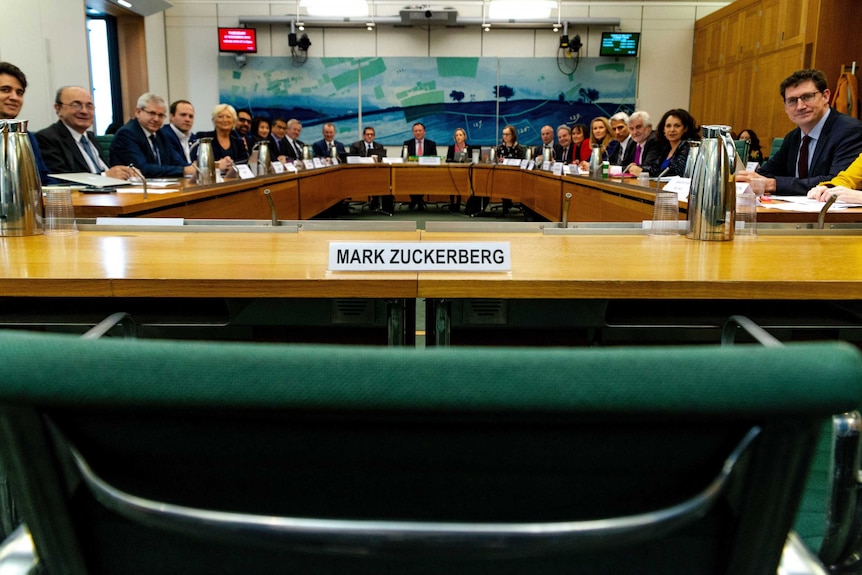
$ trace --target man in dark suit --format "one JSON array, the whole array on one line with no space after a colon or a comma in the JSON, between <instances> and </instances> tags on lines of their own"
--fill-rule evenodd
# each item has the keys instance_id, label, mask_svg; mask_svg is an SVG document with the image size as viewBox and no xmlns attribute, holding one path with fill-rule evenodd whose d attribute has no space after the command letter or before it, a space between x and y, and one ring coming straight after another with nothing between
<instances>
[{"instance_id":1,"label":"man in dark suit","mask_svg":"<svg viewBox=\"0 0 862 575\"><path fill-rule=\"evenodd\" d=\"M169 123L160 128L172 150L176 161L188 165L192 163L192 157L191 148L198 138L192 131L195 113L193 105L188 100L177 100L170 105L169 114Z\"/></svg>"},{"instance_id":2,"label":"man in dark suit","mask_svg":"<svg viewBox=\"0 0 862 575\"><path fill-rule=\"evenodd\" d=\"M627 166L633 161L636 145L632 138L628 127L629 117L625 112L618 112L611 117L609 121L615 138L619 145L615 147L609 158L610 165Z\"/></svg>"},{"instance_id":3,"label":"man in dark suit","mask_svg":"<svg viewBox=\"0 0 862 575\"><path fill-rule=\"evenodd\" d=\"M286 148L287 142L285 138L287 130L287 120L281 117L276 117L271 124L271 131L268 137L272 158L280 158L286 156Z\"/></svg>"},{"instance_id":4,"label":"man in dark suit","mask_svg":"<svg viewBox=\"0 0 862 575\"><path fill-rule=\"evenodd\" d=\"M93 134L89 130L93 124L95 108L89 91L80 86L67 86L59 89L56 94L54 108L59 119L56 123L40 131L36 135L44 161L50 173L69 173L88 172L126 180L132 176L132 171L126 166L109 167Z\"/></svg>"},{"instance_id":5,"label":"man in dark suit","mask_svg":"<svg viewBox=\"0 0 862 575\"><path fill-rule=\"evenodd\" d=\"M298 139L302 131L302 124L300 120L296 119L290 119L285 125L284 137L281 141L281 154L289 161L302 160L303 150L305 143ZM280 156L279 160L285 161Z\"/></svg>"},{"instance_id":6,"label":"man in dark suit","mask_svg":"<svg viewBox=\"0 0 862 575\"><path fill-rule=\"evenodd\" d=\"M783 195L806 195L809 190L824 181L829 180L848 167L862 151L862 122L830 109L830 93L825 75L819 70L807 69L795 72L781 83L780 91L788 117L798 127L786 135L780 149L755 172L744 170L737 173L737 181L745 182L758 178L765 178L765 192Z\"/></svg>"},{"instance_id":7,"label":"man in dark suit","mask_svg":"<svg viewBox=\"0 0 862 575\"><path fill-rule=\"evenodd\" d=\"M334 123L325 123L322 129L323 138L313 143L312 148L313 156L321 158L330 158L332 154L332 149L334 148L339 161L343 161L346 156L346 150L343 144L335 139L336 129Z\"/></svg>"},{"instance_id":8,"label":"man in dark suit","mask_svg":"<svg viewBox=\"0 0 862 575\"><path fill-rule=\"evenodd\" d=\"M546 125L541 128L540 135L543 144L534 147L533 152L534 159L539 163L541 163L545 149L549 149L550 159L553 162L556 158L556 149L557 147L554 140L554 129L551 125Z\"/></svg>"},{"instance_id":9,"label":"man in dark suit","mask_svg":"<svg viewBox=\"0 0 862 575\"><path fill-rule=\"evenodd\" d=\"M24 104L24 95L27 85L26 76L20 68L8 62L0 62L0 119L15 120ZM28 136L32 149L36 166L42 185L50 184L49 172L43 160L38 142L33 132L29 132Z\"/></svg>"},{"instance_id":10,"label":"man in dark suit","mask_svg":"<svg viewBox=\"0 0 862 575\"><path fill-rule=\"evenodd\" d=\"M408 156L437 156L436 143L433 141L425 139L425 134L426 130L424 124L418 122L414 124L412 129L414 138L409 140L404 141L404 145L407 146ZM417 208L421 211L425 206L422 194L418 195L410 194L411 200L408 207L410 210Z\"/></svg>"},{"instance_id":11,"label":"man in dark suit","mask_svg":"<svg viewBox=\"0 0 862 575\"><path fill-rule=\"evenodd\" d=\"M376 134L374 127L366 126L363 130L363 139L355 142L350 145L349 151L348 155L365 157L376 156L380 159L386 156L386 151L384 147L375 141Z\"/></svg>"},{"instance_id":12,"label":"man in dark suit","mask_svg":"<svg viewBox=\"0 0 862 575\"><path fill-rule=\"evenodd\" d=\"M623 171L638 176L643 170L642 166L648 163L647 161L653 151L658 153L658 149L656 145L656 136L652 129L651 119L648 113L642 110L638 110L631 115L628 122L629 133L633 141L633 155L630 163L626 164Z\"/></svg>"},{"instance_id":13,"label":"man in dark suit","mask_svg":"<svg viewBox=\"0 0 862 575\"><path fill-rule=\"evenodd\" d=\"M251 111L247 109L239 109L237 112L236 131L242 140L246 151L246 155L250 155L252 151L255 142L255 138L251 133L251 129L253 118Z\"/></svg>"},{"instance_id":14,"label":"man in dark suit","mask_svg":"<svg viewBox=\"0 0 862 575\"><path fill-rule=\"evenodd\" d=\"M348 155L353 156L368 157L377 156L377 161L386 156L386 151L384 147L375 141L376 134L374 127L366 126L363 130L363 139L355 142L350 145ZM394 199L392 195L384 196L373 196L371 200L371 210L375 211L381 208L385 212L391 214L394 210Z\"/></svg>"},{"instance_id":15,"label":"man in dark suit","mask_svg":"<svg viewBox=\"0 0 862 575\"><path fill-rule=\"evenodd\" d=\"M163 98L153 93L145 93L139 97L136 106L135 117L120 128L115 136L110 149L110 161L112 165L134 165L146 177L181 177L195 174L194 166L181 164L171 149L163 133L159 131L166 117L167 107Z\"/></svg>"}]
</instances>

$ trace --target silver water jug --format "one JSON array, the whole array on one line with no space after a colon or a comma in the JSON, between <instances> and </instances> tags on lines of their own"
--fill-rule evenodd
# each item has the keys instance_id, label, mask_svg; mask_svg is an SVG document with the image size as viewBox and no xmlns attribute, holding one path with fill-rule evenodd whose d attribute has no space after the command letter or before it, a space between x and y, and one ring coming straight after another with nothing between
<instances>
[{"instance_id":1,"label":"silver water jug","mask_svg":"<svg viewBox=\"0 0 862 575\"><path fill-rule=\"evenodd\" d=\"M27 132L27 121L6 120L0 122L0 236L26 236L42 234L44 230L41 181Z\"/></svg>"},{"instance_id":2,"label":"silver water jug","mask_svg":"<svg viewBox=\"0 0 862 575\"><path fill-rule=\"evenodd\" d=\"M684 178L691 178L694 172L694 168L700 153L701 142L696 140L688 140L689 152L683 175ZM683 146L683 143L679 144Z\"/></svg>"},{"instance_id":3,"label":"silver water jug","mask_svg":"<svg viewBox=\"0 0 862 575\"><path fill-rule=\"evenodd\" d=\"M306 145L304 145L302 149L302 159L305 160L311 160L312 158L312 152L310 146Z\"/></svg>"},{"instance_id":4,"label":"silver water jug","mask_svg":"<svg viewBox=\"0 0 862 575\"><path fill-rule=\"evenodd\" d=\"M542 159L543 163L550 162L551 160L551 149L549 148L544 148L543 150Z\"/></svg>"},{"instance_id":5,"label":"silver water jug","mask_svg":"<svg viewBox=\"0 0 862 575\"><path fill-rule=\"evenodd\" d=\"M208 137L204 137L199 139L196 143L198 147L197 164L198 178L197 183L203 185L209 185L215 183L215 163L212 146L212 138Z\"/></svg>"},{"instance_id":6,"label":"silver water jug","mask_svg":"<svg viewBox=\"0 0 862 575\"><path fill-rule=\"evenodd\" d=\"M693 170L688 203L687 224L687 238L711 241L733 240L735 224L736 196L734 172L735 172L735 151L728 126L714 126L703 126L700 151Z\"/></svg>"},{"instance_id":7,"label":"silver water jug","mask_svg":"<svg viewBox=\"0 0 862 575\"><path fill-rule=\"evenodd\" d=\"M253 150L257 151L257 175L260 176L268 175L271 171L271 160L270 153L271 151L268 142L262 140L255 143Z\"/></svg>"},{"instance_id":8,"label":"silver water jug","mask_svg":"<svg viewBox=\"0 0 862 575\"><path fill-rule=\"evenodd\" d=\"M601 178L602 176L602 154L600 145L594 144L591 148L591 154L589 164L589 173L590 177Z\"/></svg>"},{"instance_id":9,"label":"silver water jug","mask_svg":"<svg viewBox=\"0 0 862 575\"><path fill-rule=\"evenodd\" d=\"M532 160L532 148L526 146L525 150L525 154L524 159L528 161Z\"/></svg>"}]
</instances>

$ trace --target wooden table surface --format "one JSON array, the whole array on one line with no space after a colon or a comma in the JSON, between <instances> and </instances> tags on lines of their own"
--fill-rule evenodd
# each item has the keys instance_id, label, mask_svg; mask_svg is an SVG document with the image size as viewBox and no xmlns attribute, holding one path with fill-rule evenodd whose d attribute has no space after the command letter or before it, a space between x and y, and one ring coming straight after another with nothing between
<instances>
[{"instance_id":1,"label":"wooden table surface","mask_svg":"<svg viewBox=\"0 0 862 575\"><path fill-rule=\"evenodd\" d=\"M862 242L854 236L767 236L723 242L701 242L679 237L654 238L637 235L544 235L537 233L352 232L302 231L298 233L190 232L152 232L131 230L124 232L81 232L72 236L41 236L0 238L0 296L69 297L286 297L440 298L591 299L782 299L845 300L862 299ZM332 241L509 241L514 271L505 273L327 272L328 244Z\"/></svg>"},{"instance_id":2,"label":"wooden table surface","mask_svg":"<svg viewBox=\"0 0 862 575\"><path fill-rule=\"evenodd\" d=\"M512 273L484 274L419 272L419 297L440 298L588 299L593 298L622 299L737 299L756 300L779 299L842 300L862 299L862 240L851 236L761 236L724 242L707 242L687 239L683 236L654 238L648 236L507 234L485 233L449 233L423 232L422 241L511 241Z\"/></svg>"},{"instance_id":3,"label":"wooden table surface","mask_svg":"<svg viewBox=\"0 0 862 575\"><path fill-rule=\"evenodd\" d=\"M416 274L412 272L377 274L366 273L332 274L327 271L329 240L396 241L418 241L419 232L364 232L359 236L354 232L251 233L234 232L224 233L150 232L133 230L126 232L83 232L69 236L0 237L0 296L87 297L171 297L334 298L353 297L376 298L416 298Z\"/></svg>"},{"instance_id":4,"label":"wooden table surface","mask_svg":"<svg viewBox=\"0 0 862 575\"><path fill-rule=\"evenodd\" d=\"M573 196L568 208L568 221L618 221L635 222L652 218L654 190L637 186L634 179L601 180L580 176L557 176L537 170L529 171L510 166L494 165L446 164L432 166L409 164L347 164L290 174L229 181L211 186L196 186L181 180L182 191L172 193L151 193L146 201L140 193L86 194L74 193L73 198L77 217L89 218L103 216L136 217L140 216L200 219L271 219L271 211L263 190L270 190L279 220L311 219L342 200L364 201L370 196L391 194L404 201L412 194L435 196L448 201L448 194L461 195L464 203L471 193L481 197L508 198L523 204L550 221L563 221L564 195L570 191ZM815 222L817 213L790 212L760 208L757 217L764 222ZM855 208L829 213L827 221L834 223L862 222L862 209ZM683 201L680 208L683 219L686 206Z\"/></svg>"}]
</instances>

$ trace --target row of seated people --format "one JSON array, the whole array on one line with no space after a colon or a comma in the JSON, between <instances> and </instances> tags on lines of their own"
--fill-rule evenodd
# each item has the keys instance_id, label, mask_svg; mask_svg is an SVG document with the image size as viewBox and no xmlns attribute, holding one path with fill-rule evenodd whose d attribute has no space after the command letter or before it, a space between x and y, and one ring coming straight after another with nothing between
<instances>
[{"instance_id":1,"label":"row of seated people","mask_svg":"<svg viewBox=\"0 0 862 575\"><path fill-rule=\"evenodd\" d=\"M199 135L213 137L213 151L221 170L246 160L254 147L264 141L281 161L300 158L304 145L299 138L303 127L299 120L275 119L268 134L265 119L254 119L246 109L238 113L229 105L221 104L212 112L214 130L193 135L194 107L184 99L170 105L170 123L163 123L169 114L164 99L155 94L144 94L138 100L134 118L118 129L112 143L109 160L102 154L91 133L95 109L90 92L82 87L66 86L58 89L54 106L59 121L37 133L32 142L37 164L44 183L48 173L89 171L126 179L133 175L128 166L133 165L147 177L175 177L194 174L195 141ZM824 73L807 68L793 73L779 86L785 111L797 128L787 134L777 152L755 170L737 171L737 182L764 179L765 193L862 199L862 194L848 194L862 185L862 122L830 108L831 93ZM679 108L666 111L653 132L649 114L643 111L592 120L587 138L582 125L561 125L555 130L549 125L541 129L542 143L532 151L537 157L549 149L553 160L585 167L592 145L598 146L603 158L634 175L646 170L653 178L666 170L668 175L682 175L690 146L681 144L699 137L697 121L685 110ZM27 81L22 71L11 63L0 62L0 119L15 119L23 104ZM517 143L517 129L506 125L496 154L500 160L526 156L526 148ZM410 155L437 155L436 143L425 138L425 127L418 121L413 127L413 138L404 142ZM347 155L348 149L335 139L335 126L328 122L323 128L323 138L312 145L316 156L329 156L333 147L338 155ZM374 128L365 128L363 139L350 145L350 154L384 156L386 150L374 141ZM465 131L456 129L449 152L450 159L471 157ZM422 208L421 196L411 198L411 207ZM755 144L751 161L763 158ZM756 135L746 129L748 139L757 144ZM452 208L461 203L453 196Z\"/></svg>"}]
</instances>

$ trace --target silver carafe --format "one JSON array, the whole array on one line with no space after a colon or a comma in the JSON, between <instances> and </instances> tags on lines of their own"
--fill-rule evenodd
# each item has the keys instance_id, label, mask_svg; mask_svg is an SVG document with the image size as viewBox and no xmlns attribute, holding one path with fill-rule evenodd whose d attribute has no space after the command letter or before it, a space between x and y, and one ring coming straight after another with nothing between
<instances>
[{"instance_id":1,"label":"silver carafe","mask_svg":"<svg viewBox=\"0 0 862 575\"><path fill-rule=\"evenodd\" d=\"M589 164L589 173L590 177L601 178L602 176L602 152L599 144L593 144L591 148L591 154Z\"/></svg>"},{"instance_id":2,"label":"silver carafe","mask_svg":"<svg viewBox=\"0 0 862 575\"><path fill-rule=\"evenodd\" d=\"M25 236L42 234L44 230L43 223L42 191L40 178L27 132L27 121L0 121L0 236Z\"/></svg>"},{"instance_id":3,"label":"silver carafe","mask_svg":"<svg viewBox=\"0 0 862 575\"><path fill-rule=\"evenodd\" d=\"M255 143L253 150L257 151L257 175L261 176L268 175L271 171L271 162L270 153L271 151L267 141L262 140Z\"/></svg>"},{"instance_id":4,"label":"silver carafe","mask_svg":"<svg viewBox=\"0 0 862 575\"><path fill-rule=\"evenodd\" d=\"M196 144L198 146L197 165L198 178L197 183L203 185L209 185L215 183L215 163L212 146L212 138L208 137L203 137L198 140Z\"/></svg>"},{"instance_id":5,"label":"silver carafe","mask_svg":"<svg viewBox=\"0 0 862 575\"><path fill-rule=\"evenodd\" d=\"M711 241L733 240L735 224L736 196L734 172L735 172L735 151L728 126L713 126L702 126L702 139L698 156L693 171L688 202L687 225L687 238Z\"/></svg>"},{"instance_id":6,"label":"silver carafe","mask_svg":"<svg viewBox=\"0 0 862 575\"><path fill-rule=\"evenodd\" d=\"M697 140L688 140L689 151L683 174L683 178L692 178L695 166L700 153L700 148L701 142ZM679 144L683 146L683 143Z\"/></svg>"}]
</instances>

